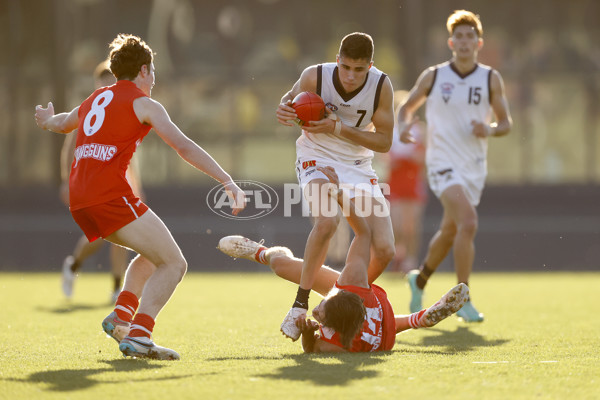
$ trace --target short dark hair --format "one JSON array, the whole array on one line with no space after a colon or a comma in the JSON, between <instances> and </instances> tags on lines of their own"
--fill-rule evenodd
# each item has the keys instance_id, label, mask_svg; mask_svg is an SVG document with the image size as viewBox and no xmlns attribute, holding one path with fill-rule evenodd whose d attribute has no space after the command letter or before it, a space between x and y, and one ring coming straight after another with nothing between
<instances>
[{"instance_id":1,"label":"short dark hair","mask_svg":"<svg viewBox=\"0 0 600 400\"><path fill-rule=\"evenodd\" d=\"M324 305L325 319L322 323L325 326L333 329L340 334L341 343L345 349L351 348L352 342L355 336L359 333L363 326L366 315L366 310L361 297L354 293L345 290L341 290L336 294L328 298Z\"/></svg>"},{"instance_id":2,"label":"short dark hair","mask_svg":"<svg viewBox=\"0 0 600 400\"><path fill-rule=\"evenodd\" d=\"M125 79L132 80L136 78L140 71L143 65L147 65L149 69L153 59L153 53L151 49L142 39L137 36L129 34L119 34L110 45L111 50L109 55L110 65L110 69L113 74L118 80Z\"/></svg>"},{"instance_id":3,"label":"short dark hair","mask_svg":"<svg viewBox=\"0 0 600 400\"><path fill-rule=\"evenodd\" d=\"M342 40L340 45L339 54L340 56L347 57L351 59L367 59L369 62L372 61L374 50L374 45L372 37L365 33L355 32L345 36Z\"/></svg>"}]
</instances>

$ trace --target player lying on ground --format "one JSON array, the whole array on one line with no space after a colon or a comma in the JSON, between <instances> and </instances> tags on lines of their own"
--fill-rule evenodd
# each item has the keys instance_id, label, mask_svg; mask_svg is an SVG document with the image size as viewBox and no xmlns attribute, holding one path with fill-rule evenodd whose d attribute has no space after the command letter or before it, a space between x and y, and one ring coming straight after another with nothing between
<instances>
[{"instance_id":1,"label":"player lying on ground","mask_svg":"<svg viewBox=\"0 0 600 400\"><path fill-rule=\"evenodd\" d=\"M343 191L337 189L338 178L332 167L319 168L332 183L328 189L331 197L339 202L355 234L347 256L346 264L340 273L323 265L318 271L313 289L326 298L313 310L312 315L316 322L310 319L301 319L296 323L302 334L302 344L305 352L363 352L391 350L395 342L395 334L411 328L431 327L460 309L468 297L468 287L461 283L454 287L432 306L409 315L394 315L392 307L387 298L386 292L380 287L373 284L369 285L367 272L370 254L371 231L364 219L356 214L353 202L344 198ZM282 247L267 248L249 239L239 236L228 236L221 239L218 248L226 254L236 258L246 258L269 266L280 277L294 283L299 283L302 272L303 260L294 257L289 249Z\"/></svg>"}]
</instances>

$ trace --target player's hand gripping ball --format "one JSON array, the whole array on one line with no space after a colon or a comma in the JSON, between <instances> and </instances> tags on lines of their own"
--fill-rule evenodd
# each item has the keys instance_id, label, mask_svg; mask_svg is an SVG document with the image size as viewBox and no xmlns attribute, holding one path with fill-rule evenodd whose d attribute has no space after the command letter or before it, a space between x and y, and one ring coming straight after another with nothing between
<instances>
[{"instance_id":1,"label":"player's hand gripping ball","mask_svg":"<svg viewBox=\"0 0 600 400\"><path fill-rule=\"evenodd\" d=\"M319 121L325 117L325 105L323 99L318 95L312 92L305 91L297 95L293 100L291 105L294 109L298 117L295 122L299 125L302 126L311 121Z\"/></svg>"}]
</instances>

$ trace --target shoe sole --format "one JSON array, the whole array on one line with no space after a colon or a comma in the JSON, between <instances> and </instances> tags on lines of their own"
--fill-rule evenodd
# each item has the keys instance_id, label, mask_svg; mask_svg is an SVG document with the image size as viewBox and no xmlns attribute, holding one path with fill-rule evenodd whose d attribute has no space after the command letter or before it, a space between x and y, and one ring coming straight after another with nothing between
<instances>
[{"instance_id":1,"label":"shoe sole","mask_svg":"<svg viewBox=\"0 0 600 400\"><path fill-rule=\"evenodd\" d=\"M438 303L428 309L424 317L428 322L427 326L433 326L449 316L459 311L468 300L469 290L467 286L461 283L453 288L447 293L442 298Z\"/></svg>"}]
</instances>

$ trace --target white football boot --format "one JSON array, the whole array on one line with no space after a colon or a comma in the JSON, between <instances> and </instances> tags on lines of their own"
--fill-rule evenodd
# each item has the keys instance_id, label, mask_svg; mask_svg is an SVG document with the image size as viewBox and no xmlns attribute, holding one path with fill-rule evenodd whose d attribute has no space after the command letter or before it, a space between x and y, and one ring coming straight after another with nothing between
<instances>
[{"instance_id":1,"label":"white football boot","mask_svg":"<svg viewBox=\"0 0 600 400\"><path fill-rule=\"evenodd\" d=\"M220 239L219 243L217 248L224 253L234 258L244 258L253 261L257 261L256 257L257 253L263 247L264 240L262 240L258 243L242 236L236 235L229 236L226 236Z\"/></svg>"},{"instance_id":2,"label":"white football boot","mask_svg":"<svg viewBox=\"0 0 600 400\"><path fill-rule=\"evenodd\" d=\"M469 298L469 289L467 285L463 283L459 283L445 294L440 300L426 310L420 321L420 325L424 327L432 327L444 319L460 310Z\"/></svg>"},{"instance_id":3,"label":"white football boot","mask_svg":"<svg viewBox=\"0 0 600 400\"><path fill-rule=\"evenodd\" d=\"M119 349L125 357L129 357L144 358L160 360L179 360L180 356L176 351L156 345L150 338L144 337L133 337L127 336L119 343Z\"/></svg>"},{"instance_id":4,"label":"white football boot","mask_svg":"<svg viewBox=\"0 0 600 400\"><path fill-rule=\"evenodd\" d=\"M62 270L62 289L65 296L68 300L72 297L74 282L77 275L76 273L72 271L72 267L75 262L75 258L71 255L70 255L65 258L63 263Z\"/></svg>"},{"instance_id":5,"label":"white football boot","mask_svg":"<svg viewBox=\"0 0 600 400\"><path fill-rule=\"evenodd\" d=\"M280 329L283 334L287 337L295 341L299 339L301 335L301 330L296 325L296 320L301 318L306 319L307 310L299 307L293 307L287 314L282 323Z\"/></svg>"}]
</instances>

